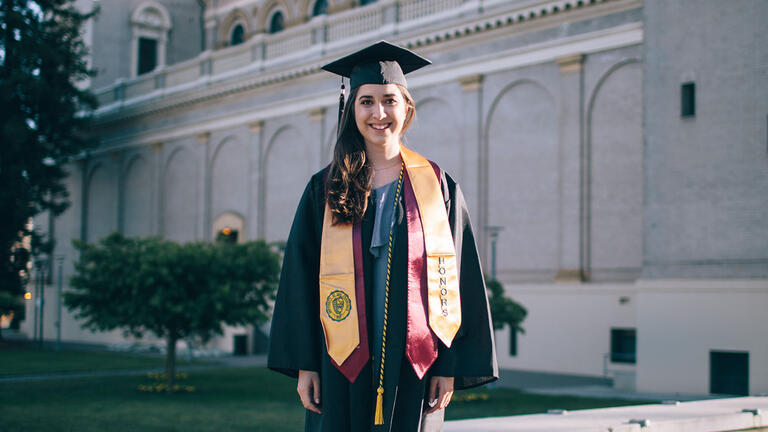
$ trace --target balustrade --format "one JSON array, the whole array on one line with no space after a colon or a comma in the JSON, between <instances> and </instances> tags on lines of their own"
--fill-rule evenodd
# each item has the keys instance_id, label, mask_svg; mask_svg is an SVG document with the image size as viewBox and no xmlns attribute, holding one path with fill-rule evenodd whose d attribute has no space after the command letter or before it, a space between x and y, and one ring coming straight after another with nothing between
<instances>
[{"instance_id":1,"label":"balustrade","mask_svg":"<svg viewBox=\"0 0 768 432\"><path fill-rule=\"evenodd\" d=\"M242 1L240 0L219 0L216 4L216 8L217 10L228 9L237 4L238 3L242 3Z\"/></svg>"},{"instance_id":2,"label":"balustrade","mask_svg":"<svg viewBox=\"0 0 768 432\"><path fill-rule=\"evenodd\" d=\"M412 20L435 14L458 7L465 3L465 0L400 0L398 10L398 21L403 22Z\"/></svg>"},{"instance_id":3,"label":"balustrade","mask_svg":"<svg viewBox=\"0 0 768 432\"><path fill-rule=\"evenodd\" d=\"M280 33L273 35L266 40L266 46L265 57L268 60L305 50L311 47L313 41L312 34L312 28L306 26L302 26L294 29L289 29Z\"/></svg>"},{"instance_id":4,"label":"balustrade","mask_svg":"<svg viewBox=\"0 0 768 432\"><path fill-rule=\"evenodd\" d=\"M131 99L151 92L155 90L155 81L154 74L147 74L146 76L142 76L136 79L126 82L124 98L127 99Z\"/></svg>"},{"instance_id":5,"label":"balustrade","mask_svg":"<svg viewBox=\"0 0 768 432\"><path fill-rule=\"evenodd\" d=\"M498 4L498 0L381 0L373 4L317 18L275 34L259 34L242 44L213 51L206 51L196 58L95 91L101 106L107 106L116 102L141 96L162 87L169 93L175 88L209 75L213 76L247 67L255 62L264 61L263 67L269 69L274 60L299 54L311 49L317 53L325 51L324 45L332 43L335 48L345 40L353 40L369 32L397 32L399 23L403 23L399 31L407 31L412 28L420 28L423 20L432 15L439 15L443 18L459 17L469 9L482 11L482 5ZM206 16L223 15L223 11L230 9L241 0L219 0L217 8L206 12ZM520 6L521 1L504 1L507 6ZM545 3L545 1L528 0L528 3Z\"/></svg>"},{"instance_id":6,"label":"balustrade","mask_svg":"<svg viewBox=\"0 0 768 432\"><path fill-rule=\"evenodd\" d=\"M165 73L166 77L165 82L165 86L169 88L196 80L201 76L201 69L198 62L185 62L166 69Z\"/></svg>"},{"instance_id":7,"label":"balustrade","mask_svg":"<svg viewBox=\"0 0 768 432\"><path fill-rule=\"evenodd\" d=\"M368 7L359 11L352 11L356 13L339 14L339 16L333 17L326 30L327 42L334 42L368 32L377 30L383 25L383 18L382 7Z\"/></svg>"},{"instance_id":8,"label":"balustrade","mask_svg":"<svg viewBox=\"0 0 768 432\"><path fill-rule=\"evenodd\" d=\"M111 104L117 100L121 99L121 95L118 94L118 88L116 85L103 88L95 92L96 98L100 107L106 106Z\"/></svg>"},{"instance_id":9,"label":"balustrade","mask_svg":"<svg viewBox=\"0 0 768 432\"><path fill-rule=\"evenodd\" d=\"M249 45L240 44L232 48L228 52L215 53L212 59L212 75L214 75L244 67L252 63L254 61Z\"/></svg>"}]
</instances>

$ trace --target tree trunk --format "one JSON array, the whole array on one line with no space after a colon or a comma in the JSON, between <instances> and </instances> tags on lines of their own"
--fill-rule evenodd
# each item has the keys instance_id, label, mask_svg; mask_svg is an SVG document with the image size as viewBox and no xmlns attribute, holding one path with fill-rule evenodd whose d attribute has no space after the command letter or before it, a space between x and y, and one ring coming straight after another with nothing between
<instances>
[{"instance_id":1,"label":"tree trunk","mask_svg":"<svg viewBox=\"0 0 768 432\"><path fill-rule=\"evenodd\" d=\"M166 363L165 368L166 380L168 387L168 392L172 394L175 383L175 371L176 349L177 337L174 335L169 335L167 339L167 350Z\"/></svg>"}]
</instances>

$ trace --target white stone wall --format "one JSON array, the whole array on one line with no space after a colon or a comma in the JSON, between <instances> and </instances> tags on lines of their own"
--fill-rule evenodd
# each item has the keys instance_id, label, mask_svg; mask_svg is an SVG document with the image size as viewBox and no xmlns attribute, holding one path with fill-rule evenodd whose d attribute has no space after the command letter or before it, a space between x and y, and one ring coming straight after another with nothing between
<instances>
[{"instance_id":1,"label":"white stone wall","mask_svg":"<svg viewBox=\"0 0 768 432\"><path fill-rule=\"evenodd\" d=\"M646 1L645 9L647 32L644 71L645 126L654 132L647 133L644 163L647 202L644 208L645 260L644 274L650 278L768 278L768 135L767 128L768 47L760 30L768 17L768 3L758 0L739 0L728 2L686 0L676 2ZM696 84L696 116L691 118L681 118L680 85L688 81Z\"/></svg>"},{"instance_id":2,"label":"white stone wall","mask_svg":"<svg viewBox=\"0 0 768 432\"><path fill-rule=\"evenodd\" d=\"M268 241L283 241L287 239L290 228L297 205L311 175L319 169L317 161L318 148L323 144L317 138L310 140L307 136L310 125L300 126L301 122L306 124L309 120L306 115L298 115L268 123L265 128L266 136L261 165L264 179L263 196L264 209L262 225L264 238Z\"/></svg>"},{"instance_id":3,"label":"white stone wall","mask_svg":"<svg viewBox=\"0 0 768 432\"><path fill-rule=\"evenodd\" d=\"M193 138L163 146L161 164L161 181L157 184L161 187L160 194L160 228L159 233L168 239L180 242L191 241L202 238L202 228L200 224L203 216L201 210L204 199L201 189L204 169L203 157L205 149Z\"/></svg>"},{"instance_id":4,"label":"white stone wall","mask_svg":"<svg viewBox=\"0 0 768 432\"><path fill-rule=\"evenodd\" d=\"M144 236L152 234L153 204L153 198L154 192L151 162L143 155L137 154L131 158L123 172L121 211L121 231L127 236Z\"/></svg>"},{"instance_id":5,"label":"white stone wall","mask_svg":"<svg viewBox=\"0 0 768 432\"><path fill-rule=\"evenodd\" d=\"M550 85L555 86L559 75L556 65L550 63L488 76L484 82L485 100L490 102L485 123L488 152L488 225L504 227L497 245L499 277L506 280L518 274L521 278L550 279L557 272L558 224L558 118L557 99L553 96Z\"/></svg>"},{"instance_id":6,"label":"white stone wall","mask_svg":"<svg viewBox=\"0 0 768 432\"><path fill-rule=\"evenodd\" d=\"M638 282L637 309L638 342L637 388L641 391L699 394L709 394L710 377L709 360L710 350L749 352L749 394L767 393L768 389L768 346L765 342L765 330L768 326L768 315L764 312L768 301L768 282L757 280L687 280L682 279Z\"/></svg>"},{"instance_id":7,"label":"white stone wall","mask_svg":"<svg viewBox=\"0 0 768 432\"><path fill-rule=\"evenodd\" d=\"M616 283L594 284L561 284L555 285L533 284L515 284L507 287L506 292L529 310L528 316L523 324L524 334L518 334L518 356L509 356L509 328L496 332L500 367L511 369L553 373L560 373L601 377L605 372L604 356L610 353L611 328L635 328L637 324L638 303L634 284ZM616 370L633 371L635 366L608 363L609 374Z\"/></svg>"},{"instance_id":8,"label":"white stone wall","mask_svg":"<svg viewBox=\"0 0 768 432\"><path fill-rule=\"evenodd\" d=\"M101 11L90 24L92 34L98 36L89 38L87 42L92 55L92 66L98 74L91 80L92 88L101 88L112 84L119 79L129 79L135 71L131 72L133 51L137 48L133 43L134 32L131 22L131 15L138 8L149 3L160 5L168 12L171 28L166 37L164 65L172 65L194 57L203 51L203 24L200 17L201 10L197 1L179 0L153 0L149 2L145 0L101 0L97 2ZM92 2L81 0L77 5L83 10L88 10L93 6Z\"/></svg>"}]
</instances>

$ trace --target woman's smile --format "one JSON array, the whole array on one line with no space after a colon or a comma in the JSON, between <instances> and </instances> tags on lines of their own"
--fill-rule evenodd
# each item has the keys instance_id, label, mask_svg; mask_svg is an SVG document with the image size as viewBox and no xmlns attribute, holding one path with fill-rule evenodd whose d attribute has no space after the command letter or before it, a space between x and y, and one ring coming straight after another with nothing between
<instances>
[{"instance_id":1,"label":"woman's smile","mask_svg":"<svg viewBox=\"0 0 768 432\"><path fill-rule=\"evenodd\" d=\"M378 130L384 130L388 129L391 125L391 123L378 123L374 124L369 124L373 129Z\"/></svg>"}]
</instances>

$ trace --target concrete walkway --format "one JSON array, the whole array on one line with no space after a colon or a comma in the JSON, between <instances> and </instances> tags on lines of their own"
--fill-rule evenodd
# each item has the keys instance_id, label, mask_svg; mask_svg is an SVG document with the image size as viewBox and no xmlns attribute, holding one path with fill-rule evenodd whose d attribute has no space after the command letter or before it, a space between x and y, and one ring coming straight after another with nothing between
<instances>
[{"instance_id":1,"label":"concrete walkway","mask_svg":"<svg viewBox=\"0 0 768 432\"><path fill-rule=\"evenodd\" d=\"M768 431L768 397L743 397L689 402L673 404L657 404L540 414L453 421L446 422L443 432L544 432L714 432L747 430L760 431Z\"/></svg>"},{"instance_id":2,"label":"concrete walkway","mask_svg":"<svg viewBox=\"0 0 768 432\"><path fill-rule=\"evenodd\" d=\"M559 387L537 388L528 388L524 390L529 393L549 395L555 395L574 396L594 398L621 399L643 401L680 401L678 402L716 399L720 399L728 396L720 395L698 395L675 393L661 393L639 392L618 389L608 386L579 386L575 387Z\"/></svg>"}]
</instances>

